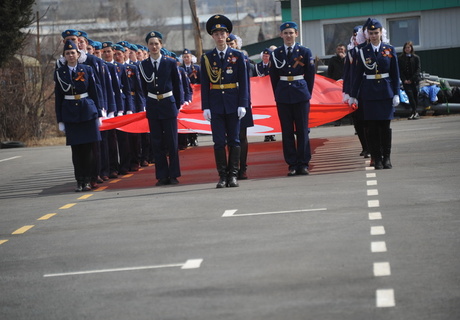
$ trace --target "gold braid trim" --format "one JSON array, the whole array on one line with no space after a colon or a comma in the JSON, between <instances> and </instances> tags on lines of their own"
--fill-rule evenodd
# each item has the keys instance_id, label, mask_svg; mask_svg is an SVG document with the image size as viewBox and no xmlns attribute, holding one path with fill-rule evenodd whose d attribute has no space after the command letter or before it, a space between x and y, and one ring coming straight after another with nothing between
<instances>
[{"instance_id":1,"label":"gold braid trim","mask_svg":"<svg viewBox=\"0 0 460 320\"><path fill-rule=\"evenodd\" d=\"M218 71L213 71L209 60L207 56L208 55L204 55L205 64L207 73L210 80L210 82L215 83L220 82L221 78L222 69L218 67Z\"/></svg>"}]
</instances>

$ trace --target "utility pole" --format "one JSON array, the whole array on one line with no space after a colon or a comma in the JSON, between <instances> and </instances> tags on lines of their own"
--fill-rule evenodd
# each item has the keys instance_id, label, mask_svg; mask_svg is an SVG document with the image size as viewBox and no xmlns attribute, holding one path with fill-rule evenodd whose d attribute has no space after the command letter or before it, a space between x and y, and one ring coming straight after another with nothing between
<instances>
[{"instance_id":1,"label":"utility pole","mask_svg":"<svg viewBox=\"0 0 460 320\"><path fill-rule=\"evenodd\" d=\"M191 8L192 20L192 24L194 35L195 41L195 45L197 61L200 61L203 49L202 46L202 41L201 37L200 24L196 9L196 1L194 0L189 0L190 10Z\"/></svg>"},{"instance_id":2,"label":"utility pole","mask_svg":"<svg viewBox=\"0 0 460 320\"><path fill-rule=\"evenodd\" d=\"M291 13L292 21L297 23L298 27L298 31L299 37L298 37L300 44L303 44L302 19L302 9L301 0L291 0Z\"/></svg>"}]
</instances>

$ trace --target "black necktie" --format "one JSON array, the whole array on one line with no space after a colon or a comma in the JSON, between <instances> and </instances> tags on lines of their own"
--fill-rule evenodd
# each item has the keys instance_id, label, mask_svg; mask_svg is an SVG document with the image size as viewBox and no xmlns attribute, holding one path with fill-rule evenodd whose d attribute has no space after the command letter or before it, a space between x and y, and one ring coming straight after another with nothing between
<instances>
[{"instance_id":1,"label":"black necktie","mask_svg":"<svg viewBox=\"0 0 460 320\"><path fill-rule=\"evenodd\" d=\"M71 76L73 80L76 76L75 69L75 68L73 68L71 72Z\"/></svg>"},{"instance_id":2,"label":"black necktie","mask_svg":"<svg viewBox=\"0 0 460 320\"><path fill-rule=\"evenodd\" d=\"M220 52L220 58L222 65L224 62L224 53L222 52Z\"/></svg>"},{"instance_id":3,"label":"black necktie","mask_svg":"<svg viewBox=\"0 0 460 320\"><path fill-rule=\"evenodd\" d=\"M157 73L157 61L154 61L154 67L153 65L154 71L154 73Z\"/></svg>"},{"instance_id":4,"label":"black necktie","mask_svg":"<svg viewBox=\"0 0 460 320\"><path fill-rule=\"evenodd\" d=\"M290 61L292 54L292 47L288 47L288 49L287 56Z\"/></svg>"},{"instance_id":5,"label":"black necktie","mask_svg":"<svg viewBox=\"0 0 460 320\"><path fill-rule=\"evenodd\" d=\"M378 51L379 50L375 49L375 55L378 55Z\"/></svg>"}]
</instances>

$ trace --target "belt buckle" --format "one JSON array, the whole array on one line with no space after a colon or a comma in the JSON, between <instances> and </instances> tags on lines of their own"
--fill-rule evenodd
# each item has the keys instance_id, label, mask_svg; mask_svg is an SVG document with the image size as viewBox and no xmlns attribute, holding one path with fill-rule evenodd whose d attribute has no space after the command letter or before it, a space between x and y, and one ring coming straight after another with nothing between
<instances>
[{"instance_id":1,"label":"belt buckle","mask_svg":"<svg viewBox=\"0 0 460 320\"><path fill-rule=\"evenodd\" d=\"M287 76L289 82L290 81L294 81L294 76Z\"/></svg>"},{"instance_id":2,"label":"belt buckle","mask_svg":"<svg viewBox=\"0 0 460 320\"><path fill-rule=\"evenodd\" d=\"M224 87L224 84L220 84L220 88L223 89L224 89L225 85Z\"/></svg>"},{"instance_id":3,"label":"belt buckle","mask_svg":"<svg viewBox=\"0 0 460 320\"><path fill-rule=\"evenodd\" d=\"M163 98L163 94L159 94L161 95L157 95L157 99L160 100L164 99Z\"/></svg>"},{"instance_id":4,"label":"belt buckle","mask_svg":"<svg viewBox=\"0 0 460 320\"><path fill-rule=\"evenodd\" d=\"M80 98L80 94L74 96L75 100L79 100Z\"/></svg>"},{"instance_id":5,"label":"belt buckle","mask_svg":"<svg viewBox=\"0 0 460 320\"><path fill-rule=\"evenodd\" d=\"M375 79L381 79L382 77L382 75L380 74L376 74L375 77Z\"/></svg>"}]
</instances>

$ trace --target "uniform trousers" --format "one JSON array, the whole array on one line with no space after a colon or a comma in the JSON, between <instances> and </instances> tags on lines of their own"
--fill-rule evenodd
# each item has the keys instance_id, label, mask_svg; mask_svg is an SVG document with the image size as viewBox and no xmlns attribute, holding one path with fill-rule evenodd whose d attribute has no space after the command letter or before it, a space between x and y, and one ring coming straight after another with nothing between
<instances>
[{"instance_id":1,"label":"uniform trousers","mask_svg":"<svg viewBox=\"0 0 460 320\"><path fill-rule=\"evenodd\" d=\"M211 126L212 134L214 145L214 150L225 149L226 145L233 147L240 146L239 133L240 135L240 120L238 117L237 112L226 114L219 114L211 113Z\"/></svg>"},{"instance_id":2,"label":"uniform trousers","mask_svg":"<svg viewBox=\"0 0 460 320\"><path fill-rule=\"evenodd\" d=\"M156 178L158 179L173 178L181 177L178 150L178 133L177 118L159 119L148 118L150 131L151 145L153 149L153 155L155 159ZM168 161L168 153L169 155L169 164Z\"/></svg>"},{"instance_id":3,"label":"uniform trousers","mask_svg":"<svg viewBox=\"0 0 460 320\"><path fill-rule=\"evenodd\" d=\"M277 103L277 109L282 131L282 141L284 158L290 169L298 169L302 167L307 167L311 159L311 153L309 136L308 121L310 106L309 100L297 103L290 104L282 103Z\"/></svg>"},{"instance_id":4,"label":"uniform trousers","mask_svg":"<svg viewBox=\"0 0 460 320\"><path fill-rule=\"evenodd\" d=\"M94 155L93 157L94 144L97 142L90 142L92 143L79 144L75 145L71 145L72 155L72 159L74 170L75 177L77 181L85 182L89 183L92 175L94 171Z\"/></svg>"}]
</instances>

